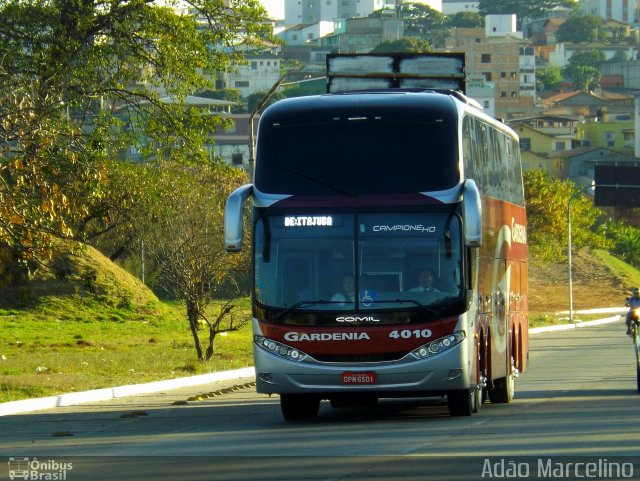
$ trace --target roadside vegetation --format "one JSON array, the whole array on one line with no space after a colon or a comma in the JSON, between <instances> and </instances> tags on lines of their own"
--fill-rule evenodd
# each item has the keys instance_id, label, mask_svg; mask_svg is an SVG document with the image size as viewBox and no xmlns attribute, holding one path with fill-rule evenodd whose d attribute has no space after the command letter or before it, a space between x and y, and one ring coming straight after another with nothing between
<instances>
[{"instance_id":1,"label":"roadside vegetation","mask_svg":"<svg viewBox=\"0 0 640 481\"><path fill-rule=\"evenodd\" d=\"M0 289L0 402L52 395L66 392L138 383L244 367L252 365L251 334L250 326L219 334L216 341L216 351L207 361L200 361L194 354L193 339L185 318L184 301L160 301L154 293L139 280L92 248L86 248L76 253L68 253L51 261L55 267L44 268L18 287L6 286ZM215 318L226 301L215 300L208 305L205 314ZM248 316L248 298L237 299L237 309ZM208 327L203 323L199 328L206 332Z\"/></svg>"}]
</instances>

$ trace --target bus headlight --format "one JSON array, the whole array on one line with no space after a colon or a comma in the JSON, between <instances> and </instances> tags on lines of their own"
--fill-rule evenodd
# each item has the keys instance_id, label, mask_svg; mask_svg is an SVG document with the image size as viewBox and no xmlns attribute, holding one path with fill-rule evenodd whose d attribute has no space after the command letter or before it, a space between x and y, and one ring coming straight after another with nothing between
<instances>
[{"instance_id":1,"label":"bus headlight","mask_svg":"<svg viewBox=\"0 0 640 481\"><path fill-rule=\"evenodd\" d=\"M414 350L410 354L417 359L424 359L443 352L452 348L461 342L466 336L464 331L458 331L444 337L437 339Z\"/></svg>"},{"instance_id":2,"label":"bus headlight","mask_svg":"<svg viewBox=\"0 0 640 481\"><path fill-rule=\"evenodd\" d=\"M305 359L307 355L301 351L286 345L261 336L254 336L254 343L260 348L285 359L290 360L295 362L299 362Z\"/></svg>"}]
</instances>

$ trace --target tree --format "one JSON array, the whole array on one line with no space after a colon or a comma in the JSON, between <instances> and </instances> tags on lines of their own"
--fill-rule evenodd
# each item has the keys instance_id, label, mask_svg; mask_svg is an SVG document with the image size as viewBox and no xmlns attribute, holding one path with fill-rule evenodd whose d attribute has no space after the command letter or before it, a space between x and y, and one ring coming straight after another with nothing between
<instances>
[{"instance_id":1,"label":"tree","mask_svg":"<svg viewBox=\"0 0 640 481\"><path fill-rule=\"evenodd\" d=\"M549 64L543 68L536 70L536 89L540 92L557 90L556 89L563 81L562 69L559 65Z\"/></svg>"},{"instance_id":2,"label":"tree","mask_svg":"<svg viewBox=\"0 0 640 481\"><path fill-rule=\"evenodd\" d=\"M556 33L556 39L560 42L569 42L573 43L590 42L597 40L603 21L599 16L579 14L570 16L565 22L560 25Z\"/></svg>"},{"instance_id":3,"label":"tree","mask_svg":"<svg viewBox=\"0 0 640 481\"><path fill-rule=\"evenodd\" d=\"M90 206L99 201L107 189L106 162L123 149L136 149L148 158L167 157L192 162L210 160L204 144L210 132L222 123L221 119L184 106L182 101L187 94L211 87L213 72L226 70L243 58L237 45L258 45L267 35L267 26L261 22L265 12L256 0L188 0L180 5L191 8L188 14L176 13L172 6L151 0L114 0L107 2L93 2L89 0L3 0L0 4L0 218L0 241L18 249L24 257L47 256L54 237L69 238L76 236L78 226L89 213ZM176 103L161 102L159 90L165 90Z\"/></svg>"},{"instance_id":4,"label":"tree","mask_svg":"<svg viewBox=\"0 0 640 481\"><path fill-rule=\"evenodd\" d=\"M249 95L247 98L247 112L252 112L259 105L262 100L268 93L267 91L260 91ZM281 90L276 90L267 101L264 108L276 102L287 97Z\"/></svg>"},{"instance_id":5,"label":"tree","mask_svg":"<svg viewBox=\"0 0 640 481\"><path fill-rule=\"evenodd\" d=\"M585 66L577 66L571 70L571 76L573 80L573 86L575 90L590 91L594 90L599 87L601 74L599 70L593 67Z\"/></svg>"},{"instance_id":6,"label":"tree","mask_svg":"<svg viewBox=\"0 0 640 481\"><path fill-rule=\"evenodd\" d=\"M222 165L186 167L180 164L169 163L159 167L146 168L142 175L145 179L148 198L138 220L143 227L146 253L149 260L158 270L159 282L166 290L185 303L186 315L196 351L199 360L209 360L215 352L215 338L218 333L238 330L251 319L239 301L242 293L238 289L237 296L226 301L212 312L211 302L218 287L227 281L234 282L234 275L248 271L249 253L227 254L223 248L223 228L224 207L227 196L234 188L247 181L246 174L241 170ZM207 337L206 343L200 339L200 332L204 327Z\"/></svg>"},{"instance_id":7,"label":"tree","mask_svg":"<svg viewBox=\"0 0 640 481\"><path fill-rule=\"evenodd\" d=\"M613 247L612 252L618 257L638 268L640 265L640 229L632 226L623 221L614 221L610 220L602 226L602 231L607 238L613 243Z\"/></svg>"},{"instance_id":8,"label":"tree","mask_svg":"<svg viewBox=\"0 0 640 481\"><path fill-rule=\"evenodd\" d=\"M541 170L523 172L528 221L528 238L530 253L534 257L548 261L556 261L564 259L566 255L568 239L568 223L567 215L569 201L573 195L580 192L577 186L570 180L551 179ZM602 212L593 206L590 200L584 195L579 195L571 201L572 225L572 245L576 247L588 246L593 247L599 247L606 246L607 242L603 235L597 232L598 224L602 216Z\"/></svg>"},{"instance_id":9,"label":"tree","mask_svg":"<svg viewBox=\"0 0 640 481\"><path fill-rule=\"evenodd\" d=\"M580 66L586 66L595 68L599 70L601 63L605 62L605 54L601 50L597 50L593 49L593 50L578 52L574 53L570 58L567 65L566 70L570 72L572 68Z\"/></svg>"},{"instance_id":10,"label":"tree","mask_svg":"<svg viewBox=\"0 0 640 481\"><path fill-rule=\"evenodd\" d=\"M458 12L450 17L450 26L452 27L467 28L484 27L484 17L476 12Z\"/></svg>"},{"instance_id":11,"label":"tree","mask_svg":"<svg viewBox=\"0 0 640 481\"><path fill-rule=\"evenodd\" d=\"M545 17L550 9L560 6L573 7L577 4L574 0L479 0L478 5L479 13L483 16L493 14L516 14L518 22L522 22L524 18L536 19Z\"/></svg>"},{"instance_id":12,"label":"tree","mask_svg":"<svg viewBox=\"0 0 640 481\"><path fill-rule=\"evenodd\" d=\"M405 28L405 35L409 37L420 37L427 41L431 46L438 47L443 47L445 44L445 40L449 33L450 26L448 17L440 12L426 5L418 3L402 3L400 11L400 17L403 20Z\"/></svg>"},{"instance_id":13,"label":"tree","mask_svg":"<svg viewBox=\"0 0 640 481\"><path fill-rule=\"evenodd\" d=\"M418 53L427 53L432 51L431 47L427 41L416 37L405 37L395 41L386 41L376 46L372 51L372 53L386 53L395 52Z\"/></svg>"},{"instance_id":14,"label":"tree","mask_svg":"<svg viewBox=\"0 0 640 481\"><path fill-rule=\"evenodd\" d=\"M217 90L207 90L198 94L198 95L202 97L215 99L222 100L230 102L234 102L236 105L231 108L231 112L242 112L244 109L244 105L241 94L240 90L236 89L221 89Z\"/></svg>"},{"instance_id":15,"label":"tree","mask_svg":"<svg viewBox=\"0 0 640 481\"><path fill-rule=\"evenodd\" d=\"M564 70L564 75L573 80L575 89L580 90L593 90L598 87L600 78L600 72L599 68L601 64L605 59L604 53L598 50L592 50L573 54Z\"/></svg>"}]
</instances>

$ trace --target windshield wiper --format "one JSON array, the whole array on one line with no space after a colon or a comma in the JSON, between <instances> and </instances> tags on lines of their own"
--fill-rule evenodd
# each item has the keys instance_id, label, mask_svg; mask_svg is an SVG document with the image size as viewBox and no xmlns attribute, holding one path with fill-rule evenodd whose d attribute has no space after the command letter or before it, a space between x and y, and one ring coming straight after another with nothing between
<instances>
[{"instance_id":1,"label":"windshield wiper","mask_svg":"<svg viewBox=\"0 0 640 481\"><path fill-rule=\"evenodd\" d=\"M276 321L278 320L288 313L303 306L308 305L310 306L315 305L338 304L344 304L344 301L338 301L316 300L311 301L300 301L292 305L285 308L276 315L273 320Z\"/></svg>"},{"instance_id":2,"label":"windshield wiper","mask_svg":"<svg viewBox=\"0 0 640 481\"><path fill-rule=\"evenodd\" d=\"M356 195L340 187L334 185L310 175L285 167L284 170L300 177L306 179L323 186L329 188L342 194L352 198L356 197Z\"/></svg>"}]
</instances>

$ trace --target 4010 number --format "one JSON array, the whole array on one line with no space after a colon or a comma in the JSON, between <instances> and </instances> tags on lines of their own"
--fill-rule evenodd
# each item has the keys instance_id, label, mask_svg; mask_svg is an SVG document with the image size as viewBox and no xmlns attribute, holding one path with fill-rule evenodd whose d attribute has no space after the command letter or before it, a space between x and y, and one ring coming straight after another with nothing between
<instances>
[{"instance_id":1,"label":"4010 number","mask_svg":"<svg viewBox=\"0 0 640 481\"><path fill-rule=\"evenodd\" d=\"M393 339L410 339L414 338L421 339L426 339L432 337L432 331L429 329L418 329L412 330L407 329L403 330L395 330L389 333L389 337Z\"/></svg>"}]
</instances>

